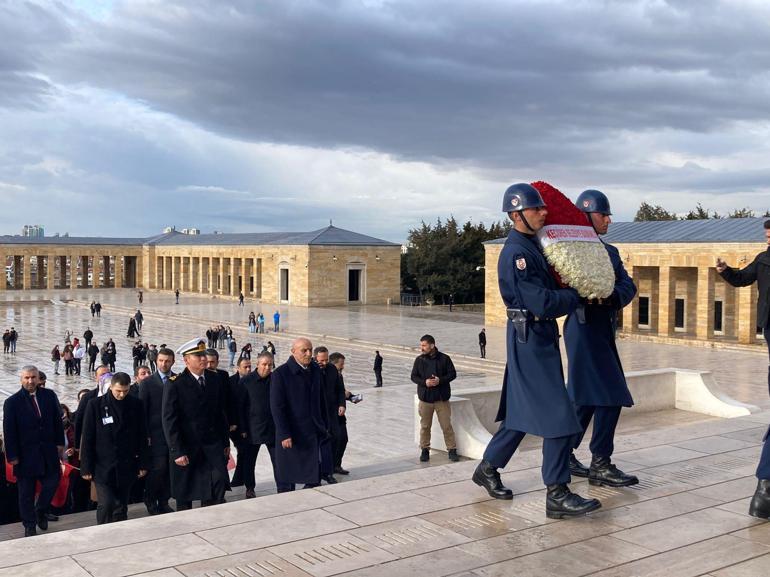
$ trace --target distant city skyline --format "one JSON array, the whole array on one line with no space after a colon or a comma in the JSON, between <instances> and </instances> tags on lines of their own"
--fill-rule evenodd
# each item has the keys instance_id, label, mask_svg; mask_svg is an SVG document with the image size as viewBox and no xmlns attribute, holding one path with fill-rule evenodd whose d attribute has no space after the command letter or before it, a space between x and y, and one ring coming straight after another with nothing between
<instances>
[{"instance_id":1,"label":"distant city skyline","mask_svg":"<svg viewBox=\"0 0 770 577\"><path fill-rule=\"evenodd\" d=\"M40 222L47 230L86 236L150 236L169 224L235 233L319 229L332 218L336 226L403 243L409 229L438 218L490 223L503 218L499 204L503 190L512 182L546 180L574 199L584 188L600 188L611 198L615 220L630 220L643 200L681 214L700 204L719 213L747 207L761 214L770 207L770 77L767 73L770 4L754 1L661 2L656 0L545 2L489 0L476 3L392 0L285 1L209 0L77 0L71 3L36 0L0 4L0 232L15 235L23 223Z\"/></svg>"}]
</instances>

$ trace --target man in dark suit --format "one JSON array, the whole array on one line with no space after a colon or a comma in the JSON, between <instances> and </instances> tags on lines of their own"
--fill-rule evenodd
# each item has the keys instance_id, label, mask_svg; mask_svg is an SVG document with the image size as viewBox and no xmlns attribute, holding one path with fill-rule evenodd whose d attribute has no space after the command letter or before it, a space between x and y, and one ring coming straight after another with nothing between
<instances>
[{"instance_id":1,"label":"man in dark suit","mask_svg":"<svg viewBox=\"0 0 770 577\"><path fill-rule=\"evenodd\" d=\"M322 457L328 459L331 463L323 463L322 479L330 485L338 482L333 476L334 466L334 457L337 446L340 442L341 431L339 421L339 417L344 415L346 406L344 386L336 367L329 363L329 350L322 345L314 349L314 358L321 371L322 389L328 429L331 437L328 450L322 452Z\"/></svg>"},{"instance_id":2,"label":"man in dark suit","mask_svg":"<svg viewBox=\"0 0 770 577\"><path fill-rule=\"evenodd\" d=\"M312 359L312 343L307 338L298 338L292 343L291 354L287 362L274 371L271 377L270 404L276 430L276 466L280 492L293 489L294 484L299 483L314 486L320 485L321 475L320 451L322 443L329 437L325 420L320 369Z\"/></svg>"},{"instance_id":3,"label":"man in dark suit","mask_svg":"<svg viewBox=\"0 0 770 577\"><path fill-rule=\"evenodd\" d=\"M145 483L145 492L144 499L148 514L152 515L174 512L168 503L170 496L169 461L169 453L162 423L162 409L163 391L170 378L176 375L172 370L175 359L174 351L167 348L163 348L158 351L156 363L158 368L154 374L139 383L139 398L143 402L149 443L149 451L150 459L148 472Z\"/></svg>"},{"instance_id":4,"label":"man in dark suit","mask_svg":"<svg viewBox=\"0 0 770 577\"><path fill-rule=\"evenodd\" d=\"M239 405L241 434L242 440L240 444L238 464L242 469L243 480L246 487L246 498L252 498L256 496L254 491L256 483L254 470L259 450L262 445L266 445L273 467L273 472L278 492L282 492L283 487L277 481L275 462L275 427L270 408L270 385L274 359L270 352L262 352L256 357L256 370L242 379L243 393L242 401ZM291 490L292 486L285 489Z\"/></svg>"},{"instance_id":5,"label":"man in dark suit","mask_svg":"<svg viewBox=\"0 0 770 577\"><path fill-rule=\"evenodd\" d=\"M61 476L61 460L64 448L64 433L59 402L57 396L52 390L38 387L38 368L29 364L21 369L21 389L6 399L3 406L3 424L6 458L13 467L17 480L20 513L26 536L36 535L36 525L46 531L48 527L48 510ZM41 483L41 491L35 503L36 481Z\"/></svg>"},{"instance_id":6,"label":"man in dark suit","mask_svg":"<svg viewBox=\"0 0 770 577\"><path fill-rule=\"evenodd\" d=\"M236 460L236 465L230 487L240 486L244 484L243 466L241 455L245 422L242 421L240 407L245 393L242 382L251 372L252 366L251 359L242 357L238 360L236 372L228 378L227 403L227 410L230 438L237 451Z\"/></svg>"},{"instance_id":7,"label":"man in dark suit","mask_svg":"<svg viewBox=\"0 0 770 577\"><path fill-rule=\"evenodd\" d=\"M350 472L342 467L342 460L348 443L347 422L347 417L346 410L339 411L338 421L339 435L335 444L334 457L334 473L344 475L348 475ZM345 364L345 357L342 353L334 352L329 355L329 363L333 364L339 373L339 378L344 394L344 402L351 399L353 396L345 386L343 373ZM358 402L359 396L351 401ZM346 404L342 408L346 408Z\"/></svg>"},{"instance_id":8,"label":"man in dark suit","mask_svg":"<svg viewBox=\"0 0 770 577\"><path fill-rule=\"evenodd\" d=\"M194 339L178 349L176 354L181 354L186 368L183 372L170 378L164 389L162 415L163 429L169 449L170 461L171 495L177 500L177 510L191 509L193 500L200 500L203 507L224 502L224 494L229 486L227 464L230 448L225 400L222 383L216 372L207 368L205 339Z\"/></svg>"},{"instance_id":9,"label":"man in dark suit","mask_svg":"<svg viewBox=\"0 0 770 577\"><path fill-rule=\"evenodd\" d=\"M129 394L131 379L127 373L119 372L111 376L110 388L107 393L90 401L86 409L81 446L81 477L87 481L94 480L98 499L97 524L103 524L127 519L127 507L131 488L138 478L146 476L148 456L146 424L142 403L139 399Z\"/></svg>"}]
</instances>

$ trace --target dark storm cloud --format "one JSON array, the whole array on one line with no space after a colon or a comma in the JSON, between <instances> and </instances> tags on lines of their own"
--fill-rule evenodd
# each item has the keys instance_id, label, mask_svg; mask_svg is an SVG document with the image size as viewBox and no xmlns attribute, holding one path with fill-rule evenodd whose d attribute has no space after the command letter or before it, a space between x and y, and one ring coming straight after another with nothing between
<instances>
[{"instance_id":1,"label":"dark storm cloud","mask_svg":"<svg viewBox=\"0 0 770 577\"><path fill-rule=\"evenodd\" d=\"M698 132L718 131L736 121L766 120L770 115L770 45L766 40L768 10L759 4L740 6L730 2L457 2L435 1L353 2L185 0L181 2L133 2L117 6L111 18L95 24L61 55L52 74L64 82L84 82L126 94L215 131L245 139L328 147L363 146L408 158L461 160L487 166L534 166L546 157L573 162L592 157L592 146L604 146L613 132L671 129Z\"/></svg>"},{"instance_id":2,"label":"dark storm cloud","mask_svg":"<svg viewBox=\"0 0 770 577\"><path fill-rule=\"evenodd\" d=\"M41 106L44 98L53 92L53 86L42 76L46 58L69 39L69 30L64 17L67 11L63 6L42 7L32 2L8 0L0 0L0 107L16 107L35 108Z\"/></svg>"}]
</instances>

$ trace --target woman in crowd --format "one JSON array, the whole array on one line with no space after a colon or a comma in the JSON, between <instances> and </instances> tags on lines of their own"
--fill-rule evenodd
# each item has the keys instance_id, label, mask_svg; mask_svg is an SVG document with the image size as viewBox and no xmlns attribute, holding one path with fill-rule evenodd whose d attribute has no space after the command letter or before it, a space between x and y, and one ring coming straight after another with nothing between
<instances>
[{"instance_id":1,"label":"woman in crowd","mask_svg":"<svg viewBox=\"0 0 770 577\"><path fill-rule=\"evenodd\" d=\"M51 352L51 360L54 365L54 374L57 375L59 374L59 370L61 359L61 353L59 347L59 345L55 345Z\"/></svg>"},{"instance_id":2,"label":"woman in crowd","mask_svg":"<svg viewBox=\"0 0 770 577\"><path fill-rule=\"evenodd\" d=\"M66 344L61 354L61 359L64 360L65 366L65 375L72 375L74 370L74 359L73 348L71 344Z\"/></svg>"}]
</instances>

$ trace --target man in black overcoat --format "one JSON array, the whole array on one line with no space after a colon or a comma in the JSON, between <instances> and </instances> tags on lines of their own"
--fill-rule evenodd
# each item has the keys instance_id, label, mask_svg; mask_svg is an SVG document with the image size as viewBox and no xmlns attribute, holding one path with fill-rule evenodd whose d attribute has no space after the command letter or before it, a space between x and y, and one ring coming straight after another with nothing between
<instances>
[{"instance_id":1,"label":"man in black overcoat","mask_svg":"<svg viewBox=\"0 0 770 577\"><path fill-rule=\"evenodd\" d=\"M216 372L207 368L205 339L194 339L178 349L177 354L182 355L186 369L170 379L164 390L162 414L163 429L169 449L170 461L171 495L177 500L177 510L191 509L193 500L200 500L203 507L224 502L224 494L229 486L227 464L230 448L225 400L220 379Z\"/></svg>"},{"instance_id":2,"label":"man in black overcoat","mask_svg":"<svg viewBox=\"0 0 770 577\"><path fill-rule=\"evenodd\" d=\"M81 475L84 480L93 480L96 487L98 505L96 513L98 525L127 519L127 507L131 488L138 479L146 475L149 457L146 424L142 402L136 397L129 395L131 379L127 373L119 372L111 376L110 388L107 393L90 401L86 408L81 445Z\"/></svg>"},{"instance_id":3,"label":"man in black overcoat","mask_svg":"<svg viewBox=\"0 0 770 577\"><path fill-rule=\"evenodd\" d=\"M308 338L298 338L292 343L291 354L287 362L276 369L271 376L270 405L276 429L276 459L277 479L280 485L302 483L313 486L320 484L321 474L320 452L322 443L329 439L323 403L320 367L312 361L312 344ZM281 486L278 491L291 490L288 486Z\"/></svg>"},{"instance_id":4,"label":"man in black overcoat","mask_svg":"<svg viewBox=\"0 0 770 577\"><path fill-rule=\"evenodd\" d=\"M167 348L161 348L158 352L156 363L158 369L150 376L139 383L139 399L143 401L148 433L150 462L145 484L144 502L150 515L174 512L168 503L170 496L169 457L169 450L163 430L162 415L162 409L163 391L170 378L176 375L172 370L175 359L174 351Z\"/></svg>"},{"instance_id":5,"label":"man in black overcoat","mask_svg":"<svg viewBox=\"0 0 770 577\"><path fill-rule=\"evenodd\" d=\"M64 433L58 396L51 390L39 387L38 370L35 366L27 365L20 370L21 389L6 399L3 406L3 430L6 458L13 468L17 481L20 514L25 530L25 536L36 535L36 525L46 531L48 527L48 511L61 476L61 459L64 448ZM36 481L41 483L41 491L35 503Z\"/></svg>"},{"instance_id":6,"label":"man in black overcoat","mask_svg":"<svg viewBox=\"0 0 770 577\"><path fill-rule=\"evenodd\" d=\"M277 480L275 461L275 427L270 408L270 387L274 358L269 352L261 352L256 359L256 369L240 381L244 391L242 400L239 404L240 418L239 418L242 440L240 444L238 463L242 470L243 481L246 487L245 498L252 498L256 496L254 490L256 485L255 472L255 467L260 446L265 445L269 453L278 492L283 492L283 489L292 490L293 486L283 487Z\"/></svg>"},{"instance_id":7,"label":"man in black overcoat","mask_svg":"<svg viewBox=\"0 0 770 577\"><path fill-rule=\"evenodd\" d=\"M322 479L331 485L338 482L333 476L334 468L334 457L338 446L341 441L341 429L338 417L343 416L346 408L344 386L340 375L336 367L329 362L329 350L322 345L314 349L314 358L321 371L322 389L329 433L331 437L328 450L322 451ZM331 463L325 463L328 458Z\"/></svg>"}]
</instances>

